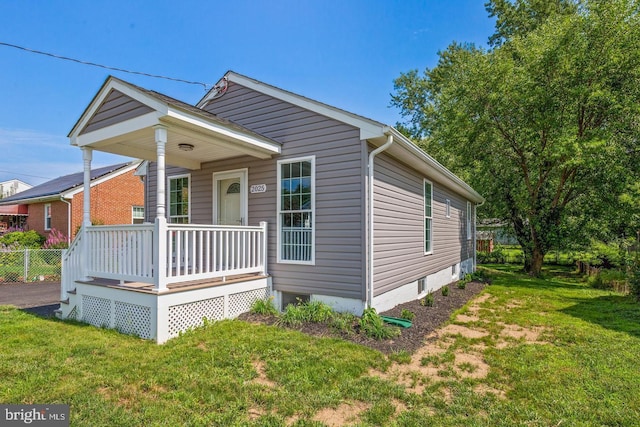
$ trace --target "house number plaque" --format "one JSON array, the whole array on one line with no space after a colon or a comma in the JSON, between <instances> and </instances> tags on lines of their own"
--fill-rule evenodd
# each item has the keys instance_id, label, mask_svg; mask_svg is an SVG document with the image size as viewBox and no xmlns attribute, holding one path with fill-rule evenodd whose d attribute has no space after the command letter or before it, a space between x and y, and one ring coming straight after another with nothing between
<instances>
[{"instance_id":1,"label":"house number plaque","mask_svg":"<svg viewBox=\"0 0 640 427\"><path fill-rule=\"evenodd\" d=\"M250 188L250 193L262 193L266 192L266 184L258 184L256 185L251 185Z\"/></svg>"}]
</instances>

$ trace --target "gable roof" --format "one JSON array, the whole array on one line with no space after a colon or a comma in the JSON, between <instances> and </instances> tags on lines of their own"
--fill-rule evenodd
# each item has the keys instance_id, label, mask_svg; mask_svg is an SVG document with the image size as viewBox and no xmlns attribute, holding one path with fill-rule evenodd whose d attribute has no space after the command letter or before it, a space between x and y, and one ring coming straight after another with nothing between
<instances>
[{"instance_id":1,"label":"gable roof","mask_svg":"<svg viewBox=\"0 0 640 427\"><path fill-rule=\"evenodd\" d=\"M484 203L484 198L466 183L425 152L399 131L391 126L303 96L251 78L229 70L209 92L195 105L199 108L203 108L226 91L227 82L232 82L275 98L353 126L360 130L360 139L369 141L373 146L380 146L386 142L389 135L393 136L394 143L385 150L386 153L421 172L427 177L455 191L476 203Z\"/></svg>"},{"instance_id":2,"label":"gable roof","mask_svg":"<svg viewBox=\"0 0 640 427\"><path fill-rule=\"evenodd\" d=\"M192 169L199 169L202 162L239 156L244 154L266 159L280 152L281 144L231 121L163 94L143 88L117 78L109 76L69 133L69 137L72 145L94 147L104 151L152 161L156 159L156 144L154 136L154 127L160 125L169 129L166 151L167 163ZM180 151L180 144L196 145L193 151Z\"/></svg>"},{"instance_id":3,"label":"gable roof","mask_svg":"<svg viewBox=\"0 0 640 427\"><path fill-rule=\"evenodd\" d=\"M0 200L0 205L20 203L25 204L41 202L60 199L60 197L71 196L83 190L84 185L84 172L80 172L59 177L9 197ZM134 162L122 163L114 165L98 168L91 170L91 175L92 185L122 174L138 166L139 160Z\"/></svg>"}]
</instances>

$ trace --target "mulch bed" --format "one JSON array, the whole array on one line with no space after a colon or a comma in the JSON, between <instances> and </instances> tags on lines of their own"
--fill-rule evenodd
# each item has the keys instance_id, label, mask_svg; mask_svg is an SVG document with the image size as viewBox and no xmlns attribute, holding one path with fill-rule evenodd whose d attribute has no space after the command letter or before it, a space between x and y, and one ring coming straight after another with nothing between
<instances>
[{"instance_id":1,"label":"mulch bed","mask_svg":"<svg viewBox=\"0 0 640 427\"><path fill-rule=\"evenodd\" d=\"M375 340L367 337L362 334L343 334L337 333L326 324L312 323L306 323L295 329L310 335L326 337L337 337L363 345L387 354L402 351L413 353L425 343L425 337L449 320L453 312L463 306L470 300L484 289L485 283L473 281L468 283L465 289L460 289L454 284L449 284L449 296L443 296L440 290L433 293L434 303L432 307L422 306L419 300L413 301L399 305L388 311L380 314L385 316L400 317L401 310L406 309L416 314L412 322L412 326L408 328L401 328L401 335L387 340ZM243 320L272 325L278 320L273 316L266 316L246 313L238 317Z\"/></svg>"}]
</instances>

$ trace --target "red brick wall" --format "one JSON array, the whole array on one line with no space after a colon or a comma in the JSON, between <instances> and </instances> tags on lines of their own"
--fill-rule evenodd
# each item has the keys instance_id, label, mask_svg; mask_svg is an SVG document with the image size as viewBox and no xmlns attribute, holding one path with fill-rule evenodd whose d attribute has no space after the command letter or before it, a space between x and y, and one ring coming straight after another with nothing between
<instances>
[{"instance_id":1,"label":"red brick wall","mask_svg":"<svg viewBox=\"0 0 640 427\"><path fill-rule=\"evenodd\" d=\"M134 170L106 181L91 188L91 219L94 224L102 224L106 225L121 224L132 224L132 206L144 206L144 188L140 177L134 176ZM76 230L82 223L84 195L82 191L74 196L72 202L72 222L71 229L74 236Z\"/></svg>"},{"instance_id":2,"label":"red brick wall","mask_svg":"<svg viewBox=\"0 0 640 427\"><path fill-rule=\"evenodd\" d=\"M33 230L46 237L48 236L50 230L45 230L44 217L44 210L46 203L36 203L28 205L28 215L26 223L26 228L29 230ZM68 216L68 206L65 202L59 201L51 201L51 227L56 229L67 235L67 230L68 224L67 220Z\"/></svg>"},{"instance_id":3,"label":"red brick wall","mask_svg":"<svg viewBox=\"0 0 640 427\"><path fill-rule=\"evenodd\" d=\"M132 224L132 206L144 206L144 193L143 184L139 177L133 175L135 171L131 171L91 187L91 222L108 225L117 224ZM44 203L29 204L29 213L26 228L30 230L34 230L47 237L50 231L44 229ZM66 235L69 233L67 220L68 216L68 205L61 201L55 201L50 203L52 208L52 227ZM72 214L70 231L73 238L76 231L82 222L84 193L80 192L74 196L71 202L71 210Z\"/></svg>"}]
</instances>

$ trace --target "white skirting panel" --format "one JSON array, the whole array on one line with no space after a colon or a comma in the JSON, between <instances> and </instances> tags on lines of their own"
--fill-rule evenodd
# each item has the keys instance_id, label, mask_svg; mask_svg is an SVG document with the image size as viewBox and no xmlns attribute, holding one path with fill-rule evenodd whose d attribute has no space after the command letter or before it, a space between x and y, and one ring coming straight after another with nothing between
<instances>
[{"instance_id":1,"label":"white skirting panel","mask_svg":"<svg viewBox=\"0 0 640 427\"><path fill-rule=\"evenodd\" d=\"M271 277L174 293L156 294L137 292L131 290L77 283L75 295L71 293L68 307L73 307L73 318L100 327L116 329L124 333L138 336L147 339L152 339L161 344L185 331L203 325L203 318L214 320L230 319L248 311L253 303L268 296Z\"/></svg>"},{"instance_id":2,"label":"white skirting panel","mask_svg":"<svg viewBox=\"0 0 640 427\"><path fill-rule=\"evenodd\" d=\"M420 291L418 281L413 281L383 294L374 297L373 302L373 306L378 313L389 310L400 304L418 299L424 297L427 293L436 291L445 285L455 282L461 278L463 274L474 272L473 263L473 258L469 258L453 266L448 267L426 277L426 282L424 291Z\"/></svg>"}]
</instances>

